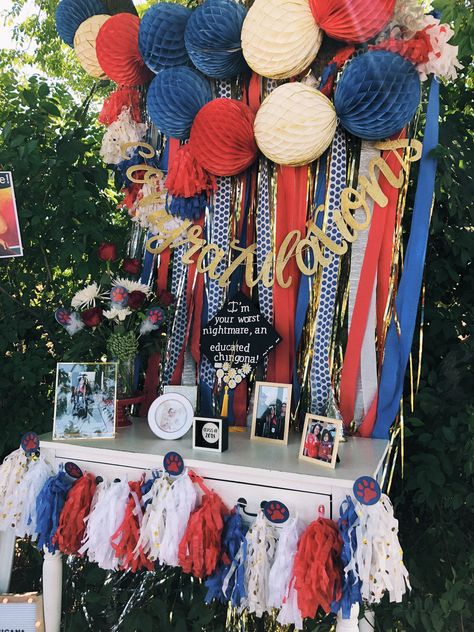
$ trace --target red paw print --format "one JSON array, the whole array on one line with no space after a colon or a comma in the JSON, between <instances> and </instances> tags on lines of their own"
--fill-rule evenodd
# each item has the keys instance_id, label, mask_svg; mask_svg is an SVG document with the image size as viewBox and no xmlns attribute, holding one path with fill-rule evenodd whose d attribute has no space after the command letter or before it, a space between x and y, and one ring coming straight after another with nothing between
<instances>
[{"instance_id":1,"label":"red paw print","mask_svg":"<svg viewBox=\"0 0 474 632\"><path fill-rule=\"evenodd\" d=\"M81 469L80 469L78 465L72 462L67 462L65 465L65 470L67 474L73 478L77 479L82 477L83 473Z\"/></svg>"},{"instance_id":2,"label":"red paw print","mask_svg":"<svg viewBox=\"0 0 474 632\"><path fill-rule=\"evenodd\" d=\"M71 311L65 308L60 308L56 310L55 315L56 321L60 324L64 326L69 324L71 320Z\"/></svg>"},{"instance_id":3,"label":"red paw print","mask_svg":"<svg viewBox=\"0 0 474 632\"><path fill-rule=\"evenodd\" d=\"M264 511L265 515L270 522L277 523L283 523L288 519L289 515L289 511L287 507L282 503L278 501L268 501L265 506Z\"/></svg>"},{"instance_id":4,"label":"red paw print","mask_svg":"<svg viewBox=\"0 0 474 632\"><path fill-rule=\"evenodd\" d=\"M38 449L39 445L39 439L36 433L32 432L28 432L22 437L21 442L21 446L26 453L31 453Z\"/></svg>"},{"instance_id":5,"label":"red paw print","mask_svg":"<svg viewBox=\"0 0 474 632\"><path fill-rule=\"evenodd\" d=\"M116 286L111 289L110 297L112 303L120 306L125 307L128 301L128 292L126 288L122 286Z\"/></svg>"},{"instance_id":6,"label":"red paw print","mask_svg":"<svg viewBox=\"0 0 474 632\"><path fill-rule=\"evenodd\" d=\"M164 468L168 473L173 475L177 475L181 474L184 468L184 463L182 457L178 453L174 452L170 452L165 455L164 460Z\"/></svg>"},{"instance_id":7,"label":"red paw print","mask_svg":"<svg viewBox=\"0 0 474 632\"><path fill-rule=\"evenodd\" d=\"M367 476L365 477L361 477L357 479L354 485L354 494L359 501L363 504L370 505L374 504L378 501L381 492L378 483L372 478Z\"/></svg>"},{"instance_id":8,"label":"red paw print","mask_svg":"<svg viewBox=\"0 0 474 632\"><path fill-rule=\"evenodd\" d=\"M153 308L151 308L147 311L146 316L149 321L156 325L160 323L164 320L164 314L162 309L157 307Z\"/></svg>"}]
</instances>

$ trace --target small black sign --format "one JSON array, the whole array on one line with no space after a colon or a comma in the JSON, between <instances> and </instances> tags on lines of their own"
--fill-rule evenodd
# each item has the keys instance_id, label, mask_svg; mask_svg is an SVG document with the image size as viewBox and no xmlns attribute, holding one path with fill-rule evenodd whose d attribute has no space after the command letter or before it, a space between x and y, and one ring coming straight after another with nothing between
<instances>
[{"instance_id":1,"label":"small black sign","mask_svg":"<svg viewBox=\"0 0 474 632\"><path fill-rule=\"evenodd\" d=\"M228 449L228 425L227 421L219 418L196 418L194 419L193 434L193 448L198 449L216 452L222 452Z\"/></svg>"}]
</instances>

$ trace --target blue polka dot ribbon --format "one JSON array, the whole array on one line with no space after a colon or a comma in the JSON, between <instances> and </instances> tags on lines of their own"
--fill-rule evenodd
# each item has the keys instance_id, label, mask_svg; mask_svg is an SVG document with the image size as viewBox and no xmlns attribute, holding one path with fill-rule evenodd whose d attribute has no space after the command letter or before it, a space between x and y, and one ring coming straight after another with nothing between
<instances>
[{"instance_id":1,"label":"blue polka dot ribbon","mask_svg":"<svg viewBox=\"0 0 474 632\"><path fill-rule=\"evenodd\" d=\"M326 412L332 386L330 368L330 353L339 269L340 257L332 252L332 260L322 271L313 354L310 377L311 391L311 413L316 414L322 414ZM341 193L346 184L346 140L342 128L338 126L332 145L329 183L327 196L326 231L327 236L338 245L342 243L342 236L334 220L334 212L340 209L340 201Z\"/></svg>"},{"instance_id":2,"label":"blue polka dot ribbon","mask_svg":"<svg viewBox=\"0 0 474 632\"><path fill-rule=\"evenodd\" d=\"M269 190L269 167L267 158L262 158L261 162L256 219L257 248L256 255L257 268L260 273L268 253L272 251L271 222ZM261 280L258 283L258 294L260 311L265 318L271 323L273 322L273 294L272 287L266 287Z\"/></svg>"}]
</instances>

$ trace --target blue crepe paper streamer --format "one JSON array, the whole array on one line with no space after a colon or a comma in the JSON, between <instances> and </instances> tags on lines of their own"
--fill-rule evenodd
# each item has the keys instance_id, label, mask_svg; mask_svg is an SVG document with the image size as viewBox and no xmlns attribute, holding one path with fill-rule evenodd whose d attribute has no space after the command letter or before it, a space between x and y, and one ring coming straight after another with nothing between
<instances>
[{"instance_id":1,"label":"blue crepe paper streamer","mask_svg":"<svg viewBox=\"0 0 474 632\"><path fill-rule=\"evenodd\" d=\"M36 512L37 516L36 531L38 534L38 542L37 546L41 550L45 545L52 554L58 549L57 544L53 544L52 539L55 534L59 524L60 515L65 503L67 494L75 481L62 470L48 479L39 493L36 500Z\"/></svg>"},{"instance_id":2,"label":"blue crepe paper streamer","mask_svg":"<svg viewBox=\"0 0 474 632\"><path fill-rule=\"evenodd\" d=\"M423 275L435 181L437 162L434 152L438 144L439 124L439 82L432 78L427 110L424 138L409 239L404 260L403 270L395 302L395 311L400 329L400 336L397 330L397 324L392 316L387 336L379 390L376 422L372 435L376 438L388 439L390 427L394 420L398 411L403 389L404 378L409 357L415 326Z\"/></svg>"}]
</instances>

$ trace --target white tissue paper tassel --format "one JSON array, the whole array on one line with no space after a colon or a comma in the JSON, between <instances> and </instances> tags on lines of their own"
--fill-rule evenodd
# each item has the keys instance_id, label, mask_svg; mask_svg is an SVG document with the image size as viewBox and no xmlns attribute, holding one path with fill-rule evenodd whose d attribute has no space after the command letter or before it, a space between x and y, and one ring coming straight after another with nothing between
<instances>
[{"instance_id":1,"label":"white tissue paper tassel","mask_svg":"<svg viewBox=\"0 0 474 632\"><path fill-rule=\"evenodd\" d=\"M398 537L398 520L395 519L391 502L387 495L382 494L379 502L371 506L356 504L356 509L359 519L354 526L358 545L354 556L346 567L345 572L351 570L362 580L361 595L368 604L379 603L385 592L389 591L390 601L400 602L407 589L411 589L408 577L408 572L403 562L403 554Z\"/></svg>"},{"instance_id":2,"label":"white tissue paper tassel","mask_svg":"<svg viewBox=\"0 0 474 632\"><path fill-rule=\"evenodd\" d=\"M83 545L79 550L80 555L87 554L89 560L97 563L99 567L108 570L118 570L122 562L116 555L111 543L111 538L123 521L129 494L129 488L127 480L112 483L102 482L98 484L91 506L91 510L86 523L86 528L83 541Z\"/></svg>"},{"instance_id":3,"label":"white tissue paper tassel","mask_svg":"<svg viewBox=\"0 0 474 632\"><path fill-rule=\"evenodd\" d=\"M53 466L41 452L40 456L32 459L29 463L28 468L19 485L17 491L22 507L21 516L16 525L16 535L19 537L32 536L35 540L37 536L36 529L36 499L47 480L55 474Z\"/></svg>"},{"instance_id":4,"label":"white tissue paper tassel","mask_svg":"<svg viewBox=\"0 0 474 632\"><path fill-rule=\"evenodd\" d=\"M288 520L278 531L278 542L276 546L275 558L269 574L268 606L280 609L284 600L288 595L290 581L292 576L293 564L296 553L298 541L303 529L301 524L297 517Z\"/></svg>"},{"instance_id":5,"label":"white tissue paper tassel","mask_svg":"<svg viewBox=\"0 0 474 632\"><path fill-rule=\"evenodd\" d=\"M138 558L140 548L146 556L146 557L153 561L157 560L159 556L160 548L165 529L166 515L165 507L166 499L171 483L167 476L163 476L155 480L149 492L142 497L142 502L146 506L140 530L140 534L138 542L133 555Z\"/></svg>"},{"instance_id":6,"label":"white tissue paper tassel","mask_svg":"<svg viewBox=\"0 0 474 632\"><path fill-rule=\"evenodd\" d=\"M126 159L122 151L122 144L130 142L138 142L144 139L146 133L147 125L142 123L137 123L131 116L129 108L124 108L116 120L109 125L103 137L100 153L103 160L106 164L117 164ZM126 153L130 159L132 152L129 148Z\"/></svg>"},{"instance_id":7,"label":"white tissue paper tassel","mask_svg":"<svg viewBox=\"0 0 474 632\"><path fill-rule=\"evenodd\" d=\"M0 468L0 531L4 531L15 527L17 523L21 518L22 508L22 504L18 496L18 489L22 479L27 471L28 463L27 457L23 449L17 449L5 458Z\"/></svg>"},{"instance_id":8,"label":"white tissue paper tassel","mask_svg":"<svg viewBox=\"0 0 474 632\"><path fill-rule=\"evenodd\" d=\"M241 605L260 617L266 612L271 612L271 607L268 603L269 581L270 570L274 560L277 541L277 531L266 519L261 509L254 523L246 534L247 546L247 559L245 575L245 581L246 597Z\"/></svg>"},{"instance_id":9,"label":"white tissue paper tassel","mask_svg":"<svg viewBox=\"0 0 474 632\"><path fill-rule=\"evenodd\" d=\"M166 496L164 506L166 513L166 518L165 527L161 543L159 555L159 563L171 566L178 566L178 548L186 530L190 515L197 505L198 499L197 491L186 470L180 477L173 481L171 487Z\"/></svg>"},{"instance_id":10,"label":"white tissue paper tassel","mask_svg":"<svg viewBox=\"0 0 474 632\"><path fill-rule=\"evenodd\" d=\"M284 600L279 614L276 621L282 625L294 625L295 630L303 630L303 620L297 602L297 592L294 585L295 581L293 577L290 584L288 596Z\"/></svg>"}]
</instances>

